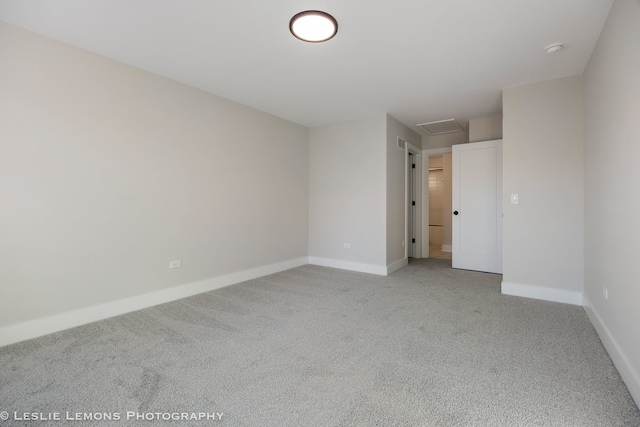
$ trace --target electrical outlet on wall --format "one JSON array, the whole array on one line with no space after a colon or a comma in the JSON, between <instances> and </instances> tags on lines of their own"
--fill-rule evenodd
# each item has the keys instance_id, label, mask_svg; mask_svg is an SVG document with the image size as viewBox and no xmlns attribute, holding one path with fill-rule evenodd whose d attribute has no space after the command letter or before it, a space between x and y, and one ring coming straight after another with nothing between
<instances>
[{"instance_id":1,"label":"electrical outlet on wall","mask_svg":"<svg viewBox=\"0 0 640 427\"><path fill-rule=\"evenodd\" d=\"M170 261L169 267L170 269L179 268L181 267L181 260L172 260L174 261Z\"/></svg>"},{"instance_id":2,"label":"electrical outlet on wall","mask_svg":"<svg viewBox=\"0 0 640 427\"><path fill-rule=\"evenodd\" d=\"M344 243L343 246L344 248L349 249L351 247L350 243Z\"/></svg>"}]
</instances>

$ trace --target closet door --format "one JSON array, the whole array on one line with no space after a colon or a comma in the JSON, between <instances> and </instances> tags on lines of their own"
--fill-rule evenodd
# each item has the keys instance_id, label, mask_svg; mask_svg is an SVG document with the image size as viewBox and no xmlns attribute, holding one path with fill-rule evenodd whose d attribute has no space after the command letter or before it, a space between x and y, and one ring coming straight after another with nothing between
<instances>
[{"instance_id":1,"label":"closet door","mask_svg":"<svg viewBox=\"0 0 640 427\"><path fill-rule=\"evenodd\" d=\"M452 170L452 267L457 268L502 274L502 140L455 145L452 148L453 159Z\"/></svg>"}]
</instances>

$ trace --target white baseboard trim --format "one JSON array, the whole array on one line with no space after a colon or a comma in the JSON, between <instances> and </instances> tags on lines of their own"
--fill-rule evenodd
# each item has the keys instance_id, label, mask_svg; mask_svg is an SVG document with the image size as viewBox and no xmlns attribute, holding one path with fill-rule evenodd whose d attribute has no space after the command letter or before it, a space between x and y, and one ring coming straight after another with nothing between
<instances>
[{"instance_id":1,"label":"white baseboard trim","mask_svg":"<svg viewBox=\"0 0 640 427\"><path fill-rule=\"evenodd\" d=\"M387 276L387 266L362 263L340 260L317 257L309 257L309 264L328 267L336 268L340 269L373 274Z\"/></svg>"},{"instance_id":2,"label":"white baseboard trim","mask_svg":"<svg viewBox=\"0 0 640 427\"><path fill-rule=\"evenodd\" d=\"M308 264L308 257L303 257L296 259L290 260L229 274L132 297L62 313L16 324L0 327L0 347L101 320L195 295L293 268Z\"/></svg>"},{"instance_id":3,"label":"white baseboard trim","mask_svg":"<svg viewBox=\"0 0 640 427\"><path fill-rule=\"evenodd\" d=\"M452 252L452 245L445 245L443 244L441 248L441 251L444 252Z\"/></svg>"},{"instance_id":4,"label":"white baseboard trim","mask_svg":"<svg viewBox=\"0 0 640 427\"><path fill-rule=\"evenodd\" d=\"M636 403L640 408L640 374L636 371L610 331L605 324L600 316L586 296L584 296L584 308L599 337L626 385Z\"/></svg>"},{"instance_id":5,"label":"white baseboard trim","mask_svg":"<svg viewBox=\"0 0 640 427\"><path fill-rule=\"evenodd\" d=\"M393 263L388 265L386 269L386 274L388 275L408 265L408 258L403 258Z\"/></svg>"},{"instance_id":6,"label":"white baseboard trim","mask_svg":"<svg viewBox=\"0 0 640 427\"><path fill-rule=\"evenodd\" d=\"M503 281L501 285L501 290L502 294L530 298L582 306L583 304L583 294L579 292L557 289L535 286L519 284L505 282Z\"/></svg>"}]
</instances>

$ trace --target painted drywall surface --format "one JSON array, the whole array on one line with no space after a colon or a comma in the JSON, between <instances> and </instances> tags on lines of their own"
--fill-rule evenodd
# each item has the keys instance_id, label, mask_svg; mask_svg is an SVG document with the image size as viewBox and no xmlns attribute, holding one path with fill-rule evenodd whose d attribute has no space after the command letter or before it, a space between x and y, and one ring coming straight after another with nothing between
<instances>
[{"instance_id":1,"label":"painted drywall surface","mask_svg":"<svg viewBox=\"0 0 640 427\"><path fill-rule=\"evenodd\" d=\"M504 128L503 156L504 204L503 240L504 244L504 270L503 281L510 284L522 285L574 292L577 299L583 289L583 114L582 76L574 76L530 85L507 89L503 92ZM509 194L519 194L519 204L511 204Z\"/></svg>"},{"instance_id":2,"label":"painted drywall surface","mask_svg":"<svg viewBox=\"0 0 640 427\"><path fill-rule=\"evenodd\" d=\"M308 129L281 119L64 44L0 23L0 234L0 326L125 298L308 255ZM182 259L182 268L169 270L169 260Z\"/></svg>"},{"instance_id":3,"label":"painted drywall surface","mask_svg":"<svg viewBox=\"0 0 640 427\"><path fill-rule=\"evenodd\" d=\"M326 259L358 263L386 268L386 158L387 154L386 113L342 123L310 128L309 133L309 256ZM344 248L345 242L351 248Z\"/></svg>"},{"instance_id":4,"label":"painted drywall surface","mask_svg":"<svg viewBox=\"0 0 640 427\"><path fill-rule=\"evenodd\" d=\"M640 133L640 86L638 78L640 74L640 51L637 46L640 41L640 2L631 0L616 0L605 26L584 73L585 118L585 282L584 291L587 298L627 360L635 376L635 385L631 384L628 377L623 376L638 403L640 403L640 271L637 266L640 250L640 199L638 195L640 147L638 140ZM603 295L603 287L608 288L608 300Z\"/></svg>"},{"instance_id":5,"label":"painted drywall surface","mask_svg":"<svg viewBox=\"0 0 640 427\"><path fill-rule=\"evenodd\" d=\"M503 119L501 115L496 116L491 116L469 120L469 142L477 142L503 139L502 123Z\"/></svg>"},{"instance_id":6,"label":"painted drywall surface","mask_svg":"<svg viewBox=\"0 0 640 427\"><path fill-rule=\"evenodd\" d=\"M420 147L422 137L391 116L387 115L386 135L387 139L387 165L386 170L387 190L387 227L386 260L387 266L405 257L405 247L403 243L406 239L406 201L405 196L407 152L397 147L397 138L399 137L416 147Z\"/></svg>"},{"instance_id":7,"label":"painted drywall surface","mask_svg":"<svg viewBox=\"0 0 640 427\"><path fill-rule=\"evenodd\" d=\"M460 132L456 132L438 135L430 135L432 136L423 135L421 139L422 150L448 148L454 145L465 143L469 142L469 130L465 130Z\"/></svg>"}]
</instances>

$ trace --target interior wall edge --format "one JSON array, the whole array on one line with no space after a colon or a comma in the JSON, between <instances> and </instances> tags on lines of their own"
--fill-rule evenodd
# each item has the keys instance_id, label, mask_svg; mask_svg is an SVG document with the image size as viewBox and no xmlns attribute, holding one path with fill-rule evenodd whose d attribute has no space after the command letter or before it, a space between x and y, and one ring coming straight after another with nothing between
<instances>
[{"instance_id":1,"label":"interior wall edge","mask_svg":"<svg viewBox=\"0 0 640 427\"><path fill-rule=\"evenodd\" d=\"M636 404L640 407L640 374L636 371L608 328L599 314L585 295L584 297L584 309L587 315L614 364L627 387Z\"/></svg>"},{"instance_id":2,"label":"interior wall edge","mask_svg":"<svg viewBox=\"0 0 640 427\"><path fill-rule=\"evenodd\" d=\"M408 257L405 257L392 263L387 265L386 272L387 276L388 275L408 265Z\"/></svg>"},{"instance_id":3,"label":"interior wall edge","mask_svg":"<svg viewBox=\"0 0 640 427\"><path fill-rule=\"evenodd\" d=\"M173 301L254 279L298 267L310 263L307 256L284 261L190 283L119 300L83 308L6 326L0 327L0 347L65 330L135 311Z\"/></svg>"}]
</instances>

